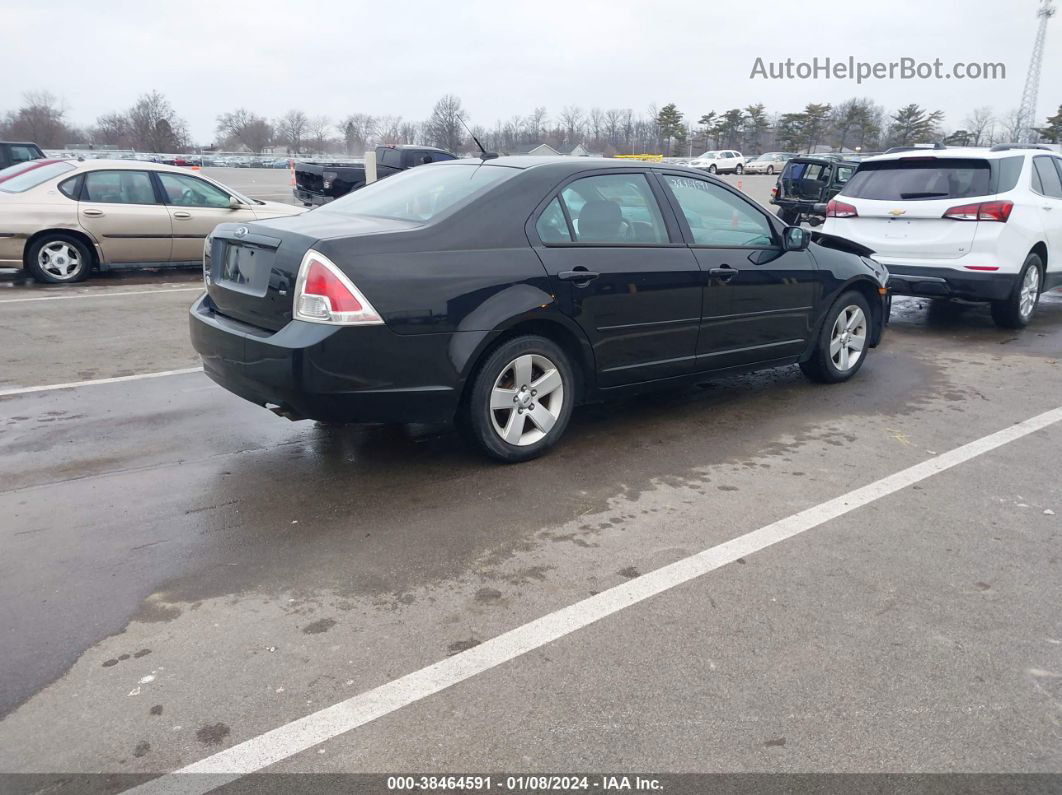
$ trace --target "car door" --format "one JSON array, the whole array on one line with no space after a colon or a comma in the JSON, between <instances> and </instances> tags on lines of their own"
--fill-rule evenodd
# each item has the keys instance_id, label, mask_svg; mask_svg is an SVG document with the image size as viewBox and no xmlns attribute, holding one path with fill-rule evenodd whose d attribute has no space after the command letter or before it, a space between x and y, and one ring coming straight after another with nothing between
<instances>
[{"instance_id":1,"label":"car door","mask_svg":"<svg viewBox=\"0 0 1062 795\"><path fill-rule=\"evenodd\" d=\"M676 211L682 231L707 278L703 286L702 321L697 346L696 368L702 370L720 369L785 358L802 353L812 331L813 308L821 289L820 274L809 251L784 251L776 227L765 211L738 191L713 181L684 173L665 173L659 176Z\"/></svg>"},{"instance_id":2,"label":"car door","mask_svg":"<svg viewBox=\"0 0 1062 795\"><path fill-rule=\"evenodd\" d=\"M202 260L204 240L219 223L255 221L255 216L251 207L245 206L235 209L230 206L230 200L233 196L216 185L195 176L158 170L155 174L172 221L173 239L172 260L176 262L198 262Z\"/></svg>"},{"instance_id":3,"label":"car door","mask_svg":"<svg viewBox=\"0 0 1062 795\"><path fill-rule=\"evenodd\" d=\"M1038 194L1036 198L1042 220L1044 233L1049 247L1048 268L1055 271L1052 261L1062 255L1062 172L1059 168L1062 162L1051 156L1038 156L1033 159L1034 170L1033 181L1033 189Z\"/></svg>"},{"instance_id":4,"label":"car door","mask_svg":"<svg viewBox=\"0 0 1062 795\"><path fill-rule=\"evenodd\" d=\"M148 171L124 169L102 169L85 173L78 204L79 223L98 242L107 263L163 263L170 261L172 228L168 210L158 199Z\"/></svg>"},{"instance_id":5,"label":"car door","mask_svg":"<svg viewBox=\"0 0 1062 795\"><path fill-rule=\"evenodd\" d=\"M540 210L528 232L550 277L562 309L579 323L593 346L599 385L606 388L684 374L692 369L700 320L701 274L696 260L684 243L660 190L643 170L625 169L570 179Z\"/></svg>"}]
</instances>

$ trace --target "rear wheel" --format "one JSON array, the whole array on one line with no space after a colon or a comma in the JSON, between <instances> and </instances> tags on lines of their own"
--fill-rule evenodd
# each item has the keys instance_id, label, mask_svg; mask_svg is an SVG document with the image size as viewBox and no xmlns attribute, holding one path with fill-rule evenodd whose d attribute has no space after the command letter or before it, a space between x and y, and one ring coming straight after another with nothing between
<instances>
[{"instance_id":1,"label":"rear wheel","mask_svg":"<svg viewBox=\"0 0 1062 795\"><path fill-rule=\"evenodd\" d=\"M570 418L575 395L574 372L567 355L555 342L540 336L522 336L503 343L490 354L477 373L472 384L460 426L471 441L493 458L512 463L533 459L554 445L563 433Z\"/></svg>"},{"instance_id":2,"label":"rear wheel","mask_svg":"<svg viewBox=\"0 0 1062 795\"><path fill-rule=\"evenodd\" d=\"M794 210L786 208L779 208L777 215L786 225L797 225L799 221L800 216L798 212Z\"/></svg>"},{"instance_id":3,"label":"rear wheel","mask_svg":"<svg viewBox=\"0 0 1062 795\"><path fill-rule=\"evenodd\" d=\"M1038 304L1043 278L1043 263L1038 254L1030 254L1024 264L1016 284L1010 296L1005 300L992 302L991 311L993 319L998 327L1006 329L1021 329L1028 325L1034 314Z\"/></svg>"},{"instance_id":4,"label":"rear wheel","mask_svg":"<svg viewBox=\"0 0 1062 795\"><path fill-rule=\"evenodd\" d=\"M773 166L768 166L765 172L769 175L774 175L775 171Z\"/></svg>"},{"instance_id":5,"label":"rear wheel","mask_svg":"<svg viewBox=\"0 0 1062 795\"><path fill-rule=\"evenodd\" d=\"M48 233L36 240L27 250L25 261L26 268L35 280L48 283L70 283L84 280L88 276L92 263L92 254L88 247L80 240L74 236L62 233Z\"/></svg>"},{"instance_id":6,"label":"rear wheel","mask_svg":"<svg viewBox=\"0 0 1062 795\"><path fill-rule=\"evenodd\" d=\"M816 347L809 360L800 364L801 369L809 379L822 383L838 383L848 380L857 373L864 363L869 349L870 325L871 313L866 299L858 292L852 291L842 295L829 311L823 324Z\"/></svg>"}]
</instances>

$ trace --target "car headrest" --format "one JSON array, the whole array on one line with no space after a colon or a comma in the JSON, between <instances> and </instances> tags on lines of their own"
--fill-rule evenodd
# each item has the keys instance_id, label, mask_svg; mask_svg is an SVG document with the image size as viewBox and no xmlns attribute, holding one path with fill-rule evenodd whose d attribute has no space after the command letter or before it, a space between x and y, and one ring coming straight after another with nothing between
<instances>
[{"instance_id":1,"label":"car headrest","mask_svg":"<svg viewBox=\"0 0 1062 795\"><path fill-rule=\"evenodd\" d=\"M581 239L605 241L615 240L620 237L623 218L620 206L612 201L602 200L594 200L586 203L579 214L579 235Z\"/></svg>"}]
</instances>

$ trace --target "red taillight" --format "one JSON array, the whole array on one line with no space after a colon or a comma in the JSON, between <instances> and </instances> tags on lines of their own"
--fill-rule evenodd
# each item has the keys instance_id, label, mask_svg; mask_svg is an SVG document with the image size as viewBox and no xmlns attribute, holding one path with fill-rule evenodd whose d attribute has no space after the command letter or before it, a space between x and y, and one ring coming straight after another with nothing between
<instances>
[{"instance_id":1,"label":"red taillight","mask_svg":"<svg viewBox=\"0 0 1062 795\"><path fill-rule=\"evenodd\" d=\"M966 269L974 271L998 271L1000 266L964 266Z\"/></svg>"},{"instance_id":2,"label":"red taillight","mask_svg":"<svg viewBox=\"0 0 1062 795\"><path fill-rule=\"evenodd\" d=\"M773 198L777 198L778 196L779 190L777 186L777 185L771 188L771 197Z\"/></svg>"},{"instance_id":3,"label":"red taillight","mask_svg":"<svg viewBox=\"0 0 1062 795\"><path fill-rule=\"evenodd\" d=\"M826 217L831 218L847 218L858 217L858 212L855 206L833 199L827 205Z\"/></svg>"},{"instance_id":4,"label":"red taillight","mask_svg":"<svg viewBox=\"0 0 1062 795\"><path fill-rule=\"evenodd\" d=\"M309 268L303 290L303 294L323 297L328 299L331 312L357 312L362 310L362 306L353 294L340 280L334 273L329 270L318 260L312 259L309 264Z\"/></svg>"},{"instance_id":5,"label":"red taillight","mask_svg":"<svg viewBox=\"0 0 1062 795\"><path fill-rule=\"evenodd\" d=\"M954 207L946 211L942 218L964 221L974 221L1007 222L1012 212L1014 206L1012 201L990 201L992 202L976 203Z\"/></svg>"},{"instance_id":6,"label":"red taillight","mask_svg":"<svg viewBox=\"0 0 1062 795\"><path fill-rule=\"evenodd\" d=\"M340 325L368 325L381 324L383 320L351 281L329 259L311 249L304 257L296 284L293 315L297 320Z\"/></svg>"}]
</instances>

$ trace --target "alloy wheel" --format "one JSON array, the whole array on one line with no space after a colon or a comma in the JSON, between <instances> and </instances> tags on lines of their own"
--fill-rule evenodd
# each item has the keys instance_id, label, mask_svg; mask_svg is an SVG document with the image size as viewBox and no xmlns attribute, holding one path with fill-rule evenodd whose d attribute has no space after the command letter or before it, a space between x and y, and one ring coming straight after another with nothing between
<instances>
[{"instance_id":1,"label":"alloy wheel","mask_svg":"<svg viewBox=\"0 0 1062 795\"><path fill-rule=\"evenodd\" d=\"M81 265L81 255L75 247L65 241L55 241L42 247L38 254L38 264L42 270L61 280L68 279L79 273Z\"/></svg>"},{"instance_id":2,"label":"alloy wheel","mask_svg":"<svg viewBox=\"0 0 1062 795\"><path fill-rule=\"evenodd\" d=\"M1027 270L1021 286L1019 304L1019 311L1023 319L1028 319L1032 314L1036 304L1039 291L1039 271L1035 266L1030 266Z\"/></svg>"},{"instance_id":3,"label":"alloy wheel","mask_svg":"<svg viewBox=\"0 0 1062 795\"><path fill-rule=\"evenodd\" d=\"M565 399L563 379L559 370L551 360L539 354L524 354L508 363L495 380L490 397L490 412L493 428L501 439L514 446L526 446L538 442L548 434L559 418Z\"/></svg>"},{"instance_id":4,"label":"alloy wheel","mask_svg":"<svg viewBox=\"0 0 1062 795\"><path fill-rule=\"evenodd\" d=\"M842 310L835 321L832 331L829 352L834 365L840 372L846 372L854 367L862 356L866 346L867 328L866 316L860 306L850 305Z\"/></svg>"}]
</instances>

